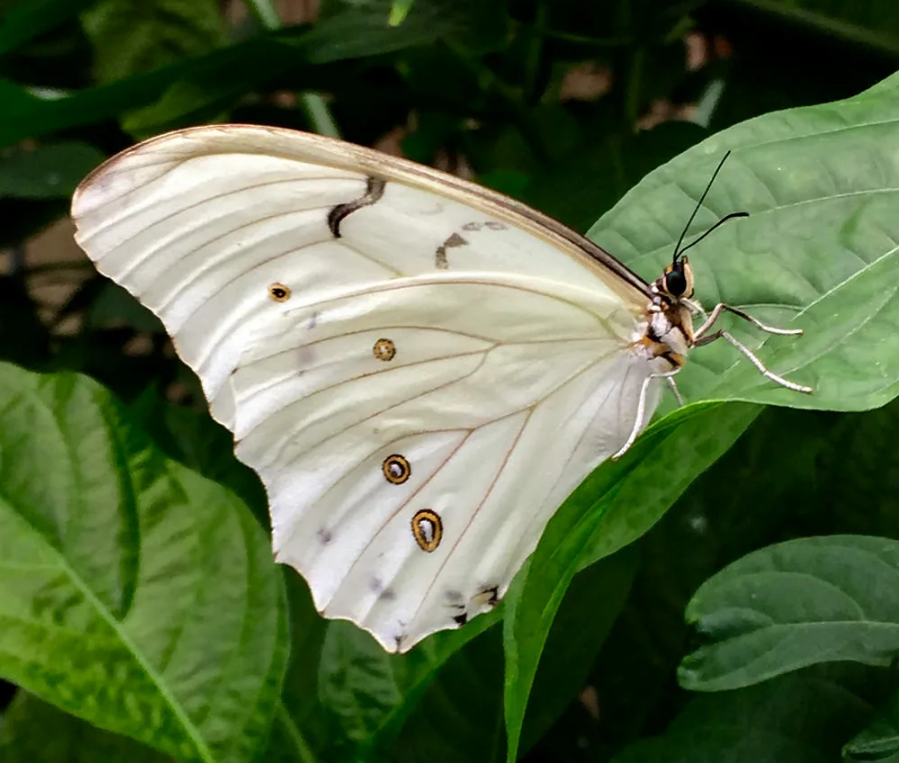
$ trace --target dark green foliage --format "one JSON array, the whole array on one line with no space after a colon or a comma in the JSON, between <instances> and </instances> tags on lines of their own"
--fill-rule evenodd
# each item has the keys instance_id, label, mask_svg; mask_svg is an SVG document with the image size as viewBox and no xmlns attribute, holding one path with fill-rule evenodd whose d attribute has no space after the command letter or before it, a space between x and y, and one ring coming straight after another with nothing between
<instances>
[{"instance_id":1,"label":"dark green foliage","mask_svg":"<svg viewBox=\"0 0 899 763\"><path fill-rule=\"evenodd\" d=\"M267 0L0 0L0 248L11 250L0 278L0 466L0 680L0 762L147 761L302 763L341 761L776 761L899 761L899 680L892 668L899 651L899 403L899 197L899 12L893 0L322 0L318 18L284 27ZM715 164L728 148L735 152L690 232L697 235L720 215L743 209L752 215L691 250L700 301L724 299L772 323L804 328L805 337L768 339L739 324L732 329L776 369L816 388L812 398L774 388L725 345L698 349L680 379L690 405L660 418L623 459L598 468L560 509L502 606L457 631L436 634L405 656L389 656L354 625L320 618L302 578L270 561L265 494L257 476L234 459L229 434L207 416L197 380L177 359L156 318L86 264L34 251L33 237L64 216L75 184L106 156L165 129L223 120L272 124L332 134L369 146L392 134L408 157L464 173L546 211L591 237L648 280L657 277ZM47 299L45 277L68 284L65 299ZM699 66L687 67L686 35L705 52Z\"/></svg>"}]
</instances>

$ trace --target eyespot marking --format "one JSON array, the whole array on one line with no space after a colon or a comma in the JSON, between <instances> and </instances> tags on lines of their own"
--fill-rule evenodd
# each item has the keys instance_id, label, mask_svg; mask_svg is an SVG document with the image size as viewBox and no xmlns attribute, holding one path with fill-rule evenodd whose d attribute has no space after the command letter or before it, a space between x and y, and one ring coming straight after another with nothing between
<instances>
[{"instance_id":1,"label":"eyespot marking","mask_svg":"<svg viewBox=\"0 0 899 763\"><path fill-rule=\"evenodd\" d=\"M399 454L394 454L387 457L382 464L382 469L385 477L390 484L399 485L405 483L411 475L411 467L407 459L403 456Z\"/></svg>"},{"instance_id":2,"label":"eyespot marking","mask_svg":"<svg viewBox=\"0 0 899 763\"><path fill-rule=\"evenodd\" d=\"M411 523L413 535L420 548L427 552L433 552L440 544L442 538L443 528L442 521L437 513L429 509L419 510L413 517Z\"/></svg>"},{"instance_id":3,"label":"eyespot marking","mask_svg":"<svg viewBox=\"0 0 899 763\"><path fill-rule=\"evenodd\" d=\"M291 293L290 288L280 283L274 283L269 286L268 293L271 299L276 302L285 302L290 299Z\"/></svg>"},{"instance_id":4,"label":"eyespot marking","mask_svg":"<svg viewBox=\"0 0 899 763\"><path fill-rule=\"evenodd\" d=\"M396 356L396 348L393 340L382 338L377 340L373 347L373 353L376 358L382 361L390 361Z\"/></svg>"}]
</instances>

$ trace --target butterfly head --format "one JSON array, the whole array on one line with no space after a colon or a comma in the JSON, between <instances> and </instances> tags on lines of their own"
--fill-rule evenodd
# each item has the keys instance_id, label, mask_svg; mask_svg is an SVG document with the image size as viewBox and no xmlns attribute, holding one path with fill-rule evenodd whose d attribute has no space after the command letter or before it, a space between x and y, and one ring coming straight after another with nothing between
<instances>
[{"instance_id":1,"label":"butterfly head","mask_svg":"<svg viewBox=\"0 0 899 763\"><path fill-rule=\"evenodd\" d=\"M666 267L662 276L654 283L654 291L665 298L672 304L682 299L692 299L694 292L694 278L692 268L687 257L682 257Z\"/></svg>"}]
</instances>

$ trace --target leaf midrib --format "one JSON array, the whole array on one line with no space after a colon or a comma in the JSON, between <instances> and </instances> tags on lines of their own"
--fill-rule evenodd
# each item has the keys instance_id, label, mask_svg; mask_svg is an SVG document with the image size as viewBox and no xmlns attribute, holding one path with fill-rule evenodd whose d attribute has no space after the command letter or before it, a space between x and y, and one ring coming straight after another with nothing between
<instances>
[{"instance_id":1,"label":"leaf midrib","mask_svg":"<svg viewBox=\"0 0 899 763\"><path fill-rule=\"evenodd\" d=\"M185 710L167 688L161 677L145 659L122 625L71 566L59 548L51 542L40 530L27 521L22 513L4 492L0 491L0 499L6 504L15 520L42 543L51 549L54 557L58 560L60 568L76 588L84 595L86 600L109 626L148 677L166 702L192 742L204 763L216 763L216 760L195 724L191 721ZM18 394L30 398L33 403L42 408L56 421L55 413L50 405L33 389L17 389ZM135 491L130 470L124 469L130 488L129 493L137 504Z\"/></svg>"},{"instance_id":2,"label":"leaf midrib","mask_svg":"<svg viewBox=\"0 0 899 763\"><path fill-rule=\"evenodd\" d=\"M177 700L169 691L160 676L144 658L118 620L114 618L105 605L100 601L89 587L69 564L64 555L53 544L49 543L42 533L27 522L17 509L11 508L12 515L27 531L36 536L52 549L54 555L59 562L59 567L66 575L77 589L84 595L86 600L109 626L134 658L136 662L144 671L171 708L175 716L179 720L200 754L203 761L207 763L216 763L216 759L197 729ZM9 507L15 506L1 493L0 498Z\"/></svg>"}]
</instances>

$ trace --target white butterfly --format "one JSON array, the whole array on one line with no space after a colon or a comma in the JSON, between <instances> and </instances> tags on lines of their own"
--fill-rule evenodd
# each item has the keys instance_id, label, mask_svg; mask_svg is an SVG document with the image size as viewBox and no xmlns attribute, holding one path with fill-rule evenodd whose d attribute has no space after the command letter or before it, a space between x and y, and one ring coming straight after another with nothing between
<instances>
[{"instance_id":1,"label":"white butterfly","mask_svg":"<svg viewBox=\"0 0 899 763\"><path fill-rule=\"evenodd\" d=\"M281 129L232 125L189 129L164 135L116 155L82 182L71 205L79 242L100 271L122 285L161 318L181 357L201 378L212 415L234 433L237 457L258 472L268 490L276 558L304 574L318 609L327 617L349 619L368 631L389 651L406 651L428 634L463 623L496 604L535 545L552 513L596 465L630 446L657 403L660 376L672 383L690 348L722 336L738 346L771 380L800 391L811 391L775 376L728 334L711 330L723 304L694 332L693 276L687 258L678 257L651 286L593 243L522 204L449 175L343 142ZM769 328L735 309L765 332L798 333Z\"/></svg>"}]
</instances>

